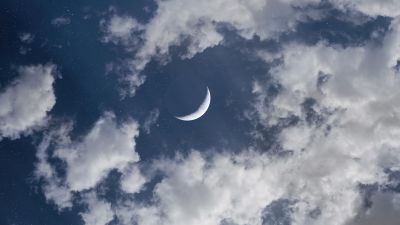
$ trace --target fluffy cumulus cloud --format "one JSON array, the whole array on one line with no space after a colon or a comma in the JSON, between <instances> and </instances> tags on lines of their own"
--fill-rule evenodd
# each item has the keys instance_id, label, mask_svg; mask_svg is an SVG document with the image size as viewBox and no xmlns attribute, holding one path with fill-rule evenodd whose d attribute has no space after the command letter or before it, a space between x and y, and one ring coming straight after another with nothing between
<instances>
[{"instance_id":1,"label":"fluffy cumulus cloud","mask_svg":"<svg viewBox=\"0 0 400 225\"><path fill-rule=\"evenodd\" d=\"M64 124L60 128L50 132L39 146L37 155L38 161L36 169L36 176L45 181L44 189L47 199L54 201L60 208L71 207L71 192L79 192L92 189L107 176L110 171L115 169L125 173L127 177L127 182L131 181L134 182L136 177L141 178L139 171L132 169L134 163L138 161L139 157L135 150L135 139L138 135L138 124L134 121L128 121L118 125L113 114L109 112L103 115L95 124L89 132L78 140L72 140L69 136L72 129L71 124ZM56 171L56 168L48 162L50 158L56 158L64 162L65 168L65 177L61 177ZM130 172L135 173L135 178L130 177ZM140 184L133 183L138 190ZM141 185L145 182L140 179Z\"/></svg>"},{"instance_id":2,"label":"fluffy cumulus cloud","mask_svg":"<svg viewBox=\"0 0 400 225\"><path fill-rule=\"evenodd\" d=\"M131 60L129 60L129 73L126 75L129 83L129 77L133 77L133 82L131 82L131 94L135 94L136 88L142 84L135 82L137 78L149 61L154 58L164 62L168 59L169 48L173 46L177 46L185 42L189 43L182 57L189 58L209 48L220 44L224 38L220 31L221 25L226 25L236 30L242 36L247 39L251 38L256 34L263 39L273 37L284 31L293 30L298 21L304 20L308 17L321 17L316 12L307 16L294 8L306 8L307 6L318 2L318 0L303 0L299 1L285 0L255 0L247 1L237 0L231 1L224 0L210 1L212 0L192 1L171 0L169 1L157 1L158 7L153 18L146 24L138 24L134 19L127 17L114 16L106 23L108 27L105 40L127 40L131 39L132 31L142 31L137 35L141 41L140 44Z\"/></svg>"},{"instance_id":3,"label":"fluffy cumulus cloud","mask_svg":"<svg viewBox=\"0 0 400 225\"><path fill-rule=\"evenodd\" d=\"M143 205L132 202L122 205L117 214L123 224L128 224L135 220L140 224L265 224L269 218L263 216L265 208L277 201L287 199L291 202L290 211L291 223L300 225L309 224L341 224L358 223L364 218L363 197L360 190L360 184L376 184L385 185L388 181L386 170L398 170L399 154L397 105L399 96L398 87L400 83L396 66L399 58L398 49L400 45L399 32L400 28L398 20L394 20L381 46L370 44L360 47L345 48L328 46L322 43L315 46L291 44L283 48L281 54L267 57L267 61L276 60L280 61L270 72L274 80L281 88L275 97L269 97L264 84L256 83L254 91L258 100L255 107L261 125L267 127L275 126L288 119L297 119L281 131L278 140L279 145L290 154L276 156L249 150L239 154L218 154L204 155L195 151L185 157L172 160L157 161L154 165L166 175L155 187L153 192L154 204ZM372 200L377 204L369 210L375 212L379 206L379 196ZM388 204L395 215L397 203Z\"/></svg>"},{"instance_id":4,"label":"fluffy cumulus cloud","mask_svg":"<svg viewBox=\"0 0 400 225\"><path fill-rule=\"evenodd\" d=\"M256 33L263 38L270 37L278 33L289 29L293 29L297 19L300 19L293 7L315 2L317 2L312 0L296 1L263 0L241 1L242 0L228 1L224 0L212 1L205 0L201 1L188 1L172 0L158 2L158 8L156 13L152 20L147 24L143 39L145 40L143 46L136 55L136 66L138 71L142 70L147 62L155 55L163 55L168 54L169 46L178 45L183 41L188 39L190 42L185 56L190 57L197 53L201 52L205 49L219 44L223 39L222 35L218 30L218 26L225 23L234 27L243 37L250 38ZM274 22L270 22L273 18Z\"/></svg>"},{"instance_id":5,"label":"fluffy cumulus cloud","mask_svg":"<svg viewBox=\"0 0 400 225\"><path fill-rule=\"evenodd\" d=\"M118 207L116 214L122 224L129 224L135 221L141 224L268 224L269 216L265 217L265 209L275 202L285 199L290 202L290 216L291 224L299 225L312 224L341 225L362 223L370 217L378 218L382 216L382 207L390 208L386 215L393 217L390 221L394 221L398 210L397 201L389 202L379 194L372 198L374 206L366 210L363 205L364 199L360 187L364 185L378 184L384 186L388 183L388 170L396 171L400 162L400 153L398 108L400 80L396 66L399 58L400 36L400 22L394 19L381 45L367 44L365 46L348 48L328 46L322 43L315 46L292 44L285 46L280 53L266 58L267 62L274 60L280 61L269 71L274 81L281 87L276 96L269 96L268 89L262 84L256 82L254 91L257 100L254 108L260 124L266 127L279 126L283 121L295 118L292 122L282 128L277 141L279 145L287 154L277 155L249 149L237 154L228 153L204 154L194 151L187 156L169 160L156 161L153 166L164 174L164 178L153 188L152 204L141 204L134 202L126 202Z\"/></svg>"},{"instance_id":6,"label":"fluffy cumulus cloud","mask_svg":"<svg viewBox=\"0 0 400 225\"><path fill-rule=\"evenodd\" d=\"M287 202L285 220L294 225L356 225L385 219L389 224L398 222L399 196L391 192L375 194L371 197L372 206L366 208L362 187L370 185L385 187L389 182L390 171L399 171L400 155L399 128L400 98L398 62L400 58L400 19L393 19L380 44L373 42L351 47L331 46L323 42L312 46L295 43L286 43L274 54L261 50L256 53L270 65L268 82L260 80L254 81L254 106L248 114L259 129L278 128L275 149L261 149L256 143L239 153L225 152L201 152L192 150L184 156L178 155L173 158L163 158L150 162L140 162L135 149L135 139L139 128L136 122L117 123L113 113L105 113L95 124L88 133L75 140L70 139L72 126L67 124L48 134L38 148L37 176L43 179L46 197L54 202L61 208L71 206L74 193L81 193L83 202L88 207L81 215L86 224L106 224L112 221L118 224L163 225L273 224L276 217L270 209L280 202ZM293 29L297 21L304 19L295 9L318 1L260 1L256 0L246 1L186 1L170 0L158 2L158 8L152 19L146 24L140 26L142 46L135 51L135 57L130 63L132 73L141 71L152 57L162 57L168 54L168 48L189 39L187 52L183 57L190 57L221 42L223 37L219 30L219 24L230 24L243 38L250 38L256 34L262 38L274 37L277 33ZM330 2L337 7L361 12L370 16L394 16L397 2L385 1L381 8L362 4L356 5L343 0ZM124 197L110 203L94 189L114 168L121 173L118 188ZM134 19L127 17L115 17L106 26L117 42L129 38L139 25ZM64 163L65 177L61 176L50 162L50 158L57 158ZM146 120L143 128L146 132L157 118L158 113ZM275 90L272 94L268 85L274 85ZM144 195L137 199L138 192ZM114 29L115 24L121 28Z\"/></svg>"},{"instance_id":7,"label":"fluffy cumulus cloud","mask_svg":"<svg viewBox=\"0 0 400 225\"><path fill-rule=\"evenodd\" d=\"M208 0L194 1L171 0L167 1L157 1L158 8L153 18L146 24L141 24L131 17L113 15L106 24L106 34L104 40L115 43L122 42L128 50L135 49L135 54L127 63L130 72L125 75L131 90L131 94L135 93L136 89L145 81L137 82L138 78L146 66L153 58L165 62L168 58L170 47L186 43L186 52L180 55L184 58L189 58L209 48L219 44L225 39L221 31L222 26L230 27L245 39L250 39L256 35L262 39L274 38L285 32L294 31L299 22L324 18L325 12L317 5L330 3L333 7L343 11L356 11L371 17L383 16L394 17L398 15L400 3L394 0L379 1L375 0L362 1L336 0L325 1L317 0L253 0L249 1L235 0L220 0L214 1Z\"/></svg>"},{"instance_id":8,"label":"fluffy cumulus cloud","mask_svg":"<svg viewBox=\"0 0 400 225\"><path fill-rule=\"evenodd\" d=\"M129 162L135 162L139 160L138 154L134 151L135 145L134 138L138 135L137 126L135 122L128 123L118 127L113 120L113 114L107 114L104 117L98 120L90 132L85 136L81 142L77 143L57 149L55 155L67 163L67 182L72 190L78 191L90 188L96 185L96 183L106 176L109 171L114 168L123 170Z\"/></svg>"},{"instance_id":9,"label":"fluffy cumulus cloud","mask_svg":"<svg viewBox=\"0 0 400 225\"><path fill-rule=\"evenodd\" d=\"M53 85L55 78L55 66L50 64L48 65L22 66L18 68L19 77L0 91L0 138L5 137L14 139L25 133L29 133L34 130L45 125L47 121L47 114L53 107L55 105L56 99L54 94Z\"/></svg>"},{"instance_id":10,"label":"fluffy cumulus cloud","mask_svg":"<svg viewBox=\"0 0 400 225\"><path fill-rule=\"evenodd\" d=\"M135 166L131 166L130 168L125 171L122 177L121 182L121 189L127 193L131 193L132 194L140 192L144 186L147 181L146 177L142 175L139 169Z\"/></svg>"},{"instance_id":11,"label":"fluffy cumulus cloud","mask_svg":"<svg viewBox=\"0 0 400 225\"><path fill-rule=\"evenodd\" d=\"M106 43L111 42L115 44L122 44L126 47L131 47L136 45L138 40L135 34L143 29L142 25L133 18L129 16L120 16L115 14L107 21L103 19L100 23L104 30L105 34L102 40Z\"/></svg>"},{"instance_id":12,"label":"fluffy cumulus cloud","mask_svg":"<svg viewBox=\"0 0 400 225\"><path fill-rule=\"evenodd\" d=\"M301 160L306 166L307 176L298 176L308 183L313 177L318 178L312 189L329 184L330 185L313 191L315 201L304 201L305 205L296 208L300 213L295 213L294 221L298 224L313 224L303 218L304 209L318 207L320 215L316 218L317 224L343 224L356 215L360 202L357 186L362 183L386 183L385 169L398 170L400 144L396 138L399 134L398 103L400 96L398 87L400 83L396 66L400 56L398 52L400 45L400 25L397 19L393 22L381 46L372 45L350 48L333 47L322 44L315 46L303 46L294 44L284 48L281 55L275 57L282 62L271 70L272 78L282 86L277 97L269 97L267 92L260 88L261 84L254 84L254 92L258 93L258 102L255 108L263 126L274 126L289 118L297 118L295 124L282 130L279 136L279 144L294 155L304 156L308 155L312 158ZM266 57L269 62L274 57ZM321 202L322 195L327 198ZM304 197L305 191L299 195ZM334 192L324 193L330 190Z\"/></svg>"},{"instance_id":13,"label":"fluffy cumulus cloud","mask_svg":"<svg viewBox=\"0 0 400 225\"><path fill-rule=\"evenodd\" d=\"M111 204L107 202L100 200L96 197L94 193L91 193L86 196L85 197L85 201L88 206L88 207L87 211L81 214L82 218L85 223L85 225L95 225L106 224L110 222L113 218L114 214L111 208Z\"/></svg>"},{"instance_id":14,"label":"fluffy cumulus cloud","mask_svg":"<svg viewBox=\"0 0 400 225\"><path fill-rule=\"evenodd\" d=\"M358 183L375 181L376 175L369 170L365 170L364 165L354 163L345 157L337 156L330 158L334 162L328 163L324 160L316 161L322 158L329 158L325 152L320 154L313 152L281 159L277 159L255 152L248 151L237 155L223 154L214 155L209 159L198 152L193 152L186 158L171 161L157 162L157 166L168 176L157 184L154 190L154 198L157 199L156 204L143 206L131 202L127 210L117 210L126 225L135 220L140 224L220 224L224 221L228 221L232 224L266 224L269 218L263 218L264 209L269 205L281 199L289 199L297 203L293 207L292 224L343 224L355 215L358 204L360 200L357 188ZM342 164L340 160L347 160ZM317 172L314 168L320 168ZM310 217L314 213L315 217ZM315 165L310 166L311 162Z\"/></svg>"}]
</instances>

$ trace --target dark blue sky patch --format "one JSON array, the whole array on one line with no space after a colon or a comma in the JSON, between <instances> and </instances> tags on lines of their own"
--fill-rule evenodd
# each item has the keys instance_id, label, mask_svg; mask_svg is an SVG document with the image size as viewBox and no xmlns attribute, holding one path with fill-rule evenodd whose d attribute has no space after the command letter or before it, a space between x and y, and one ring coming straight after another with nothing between
<instances>
[{"instance_id":1,"label":"dark blue sky patch","mask_svg":"<svg viewBox=\"0 0 400 225\"><path fill-rule=\"evenodd\" d=\"M34 171L35 151L33 147L31 138L22 138L17 141L13 141L5 139L0 142L0 175L1 179L0 186L0 224L40 224L47 225L59 223L60 220L67 224L79 224L82 222L76 212L67 211L59 213L55 205L47 203L44 196L35 184L32 171Z\"/></svg>"}]
</instances>

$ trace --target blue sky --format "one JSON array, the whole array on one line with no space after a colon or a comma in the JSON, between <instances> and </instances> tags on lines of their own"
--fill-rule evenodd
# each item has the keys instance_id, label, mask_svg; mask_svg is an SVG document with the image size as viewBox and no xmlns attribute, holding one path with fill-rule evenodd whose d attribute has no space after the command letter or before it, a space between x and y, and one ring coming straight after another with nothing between
<instances>
[{"instance_id":1,"label":"blue sky","mask_svg":"<svg viewBox=\"0 0 400 225\"><path fill-rule=\"evenodd\" d=\"M144 225L246 225L273 225L277 224L310 225L348 225L371 224L396 225L400 219L399 170L399 100L400 4L395 1L362 0L255 0L247 1L233 0L95 1L7 1L0 4L0 224L21 225L27 224ZM174 118L194 111L204 98L206 87L211 91L211 105L201 118L188 122Z\"/></svg>"}]
</instances>

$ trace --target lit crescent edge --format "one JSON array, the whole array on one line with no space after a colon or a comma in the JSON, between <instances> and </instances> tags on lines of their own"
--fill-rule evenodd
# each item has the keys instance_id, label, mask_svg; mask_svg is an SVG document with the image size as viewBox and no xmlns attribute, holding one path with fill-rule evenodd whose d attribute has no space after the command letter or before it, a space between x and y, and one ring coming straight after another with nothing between
<instances>
[{"instance_id":1,"label":"lit crescent edge","mask_svg":"<svg viewBox=\"0 0 400 225\"><path fill-rule=\"evenodd\" d=\"M174 117L176 118L183 121L192 121L197 119L204 115L207 111L210 105L211 101L211 96L208 86L207 89L207 94L204 100L197 110L194 112L185 116L177 117L179 116Z\"/></svg>"}]
</instances>

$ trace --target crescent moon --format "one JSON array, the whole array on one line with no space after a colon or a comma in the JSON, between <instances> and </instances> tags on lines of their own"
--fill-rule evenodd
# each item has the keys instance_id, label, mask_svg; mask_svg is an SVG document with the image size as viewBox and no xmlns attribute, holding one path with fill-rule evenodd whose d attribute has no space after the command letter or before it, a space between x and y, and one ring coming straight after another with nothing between
<instances>
[{"instance_id":1,"label":"crescent moon","mask_svg":"<svg viewBox=\"0 0 400 225\"><path fill-rule=\"evenodd\" d=\"M211 96L208 86L207 89L207 93L205 98L202 103L195 112L192 113L184 116L179 116L181 117L175 116L175 118L176 118L183 121L192 121L197 119L204 115L207 111L210 105L211 101Z\"/></svg>"}]
</instances>

